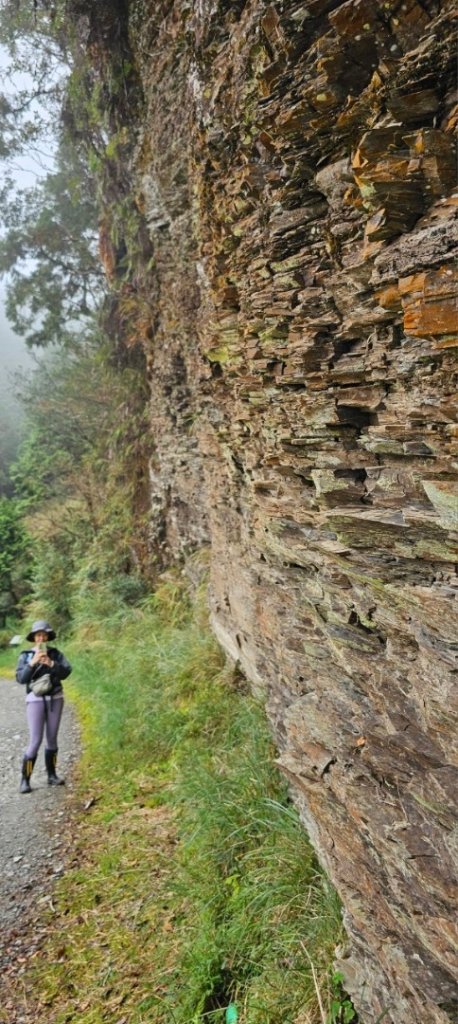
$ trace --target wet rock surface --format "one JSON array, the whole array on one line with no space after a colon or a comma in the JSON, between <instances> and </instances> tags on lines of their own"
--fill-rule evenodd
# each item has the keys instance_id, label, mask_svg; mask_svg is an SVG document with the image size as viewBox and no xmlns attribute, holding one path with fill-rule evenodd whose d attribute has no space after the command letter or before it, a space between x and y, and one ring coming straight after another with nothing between
<instances>
[{"instance_id":1,"label":"wet rock surface","mask_svg":"<svg viewBox=\"0 0 458 1024\"><path fill-rule=\"evenodd\" d=\"M141 128L131 172L136 202L149 232L149 319L138 339L146 352L151 393L151 538L159 567L210 545L212 624L221 643L264 697L279 749L279 757L315 846L343 899L351 950L342 960L346 983L366 1024L448 1024L458 1013L453 944L456 728L453 707L457 673L457 559L456 287L457 215L452 139L456 127L455 42L450 4L320 0L286 3L164 0L130 5L129 41L145 97ZM138 265L130 287L142 290Z\"/></svg>"}]
</instances>

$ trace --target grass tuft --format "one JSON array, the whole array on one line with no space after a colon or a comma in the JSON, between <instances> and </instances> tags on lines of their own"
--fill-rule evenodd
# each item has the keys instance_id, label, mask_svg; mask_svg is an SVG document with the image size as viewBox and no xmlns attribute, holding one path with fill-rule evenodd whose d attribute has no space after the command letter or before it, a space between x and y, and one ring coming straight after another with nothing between
<instances>
[{"instance_id":1,"label":"grass tuft","mask_svg":"<svg viewBox=\"0 0 458 1024\"><path fill-rule=\"evenodd\" d=\"M82 724L84 752L80 783L81 801L94 802L74 834L73 865L60 883L46 947L33 966L34 997L41 1013L52 1014L53 1024L106 1024L125 1019L131 1024L224 1024L227 1006L235 1006L240 1024L322 1024L322 1005L330 1006L328 991L332 954L342 932L338 898L320 869L274 762L275 752L262 708L254 698L229 684L221 653L204 623L201 600L193 610L181 580L170 579L140 608L130 608L97 626L89 608L80 619L71 657L76 665L70 689Z\"/></svg>"}]
</instances>

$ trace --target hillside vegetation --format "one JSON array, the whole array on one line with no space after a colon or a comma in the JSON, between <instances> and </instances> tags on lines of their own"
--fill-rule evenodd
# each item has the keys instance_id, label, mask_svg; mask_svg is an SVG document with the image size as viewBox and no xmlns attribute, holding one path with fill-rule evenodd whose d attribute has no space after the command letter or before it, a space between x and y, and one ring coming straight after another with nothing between
<instances>
[{"instance_id":1,"label":"hillside vegetation","mask_svg":"<svg viewBox=\"0 0 458 1024\"><path fill-rule=\"evenodd\" d=\"M101 620L97 587L75 623L71 653L75 668L70 689L81 722L84 754L78 775L71 843L66 843L69 868L52 898L47 937L17 997L38 1014L52 1015L53 1024L106 1024L123 1019L132 1024L224 1023L229 1006L243 1024L328 1024L357 1020L331 969L334 948L342 937L340 904L320 868L274 764L275 755L261 706L248 694L242 677L226 666L206 624L204 585L192 602L181 574L163 580L153 596L129 610L120 602ZM0 1019L7 1024L8 1001Z\"/></svg>"},{"instance_id":2,"label":"hillside vegetation","mask_svg":"<svg viewBox=\"0 0 458 1024\"><path fill-rule=\"evenodd\" d=\"M225 660L208 627L205 552L190 557L164 575L160 557L150 542L147 468L155 442L148 433L144 336L149 275L145 237L129 192L124 160L136 141L123 129L123 118L131 118L135 81L125 53L115 52L96 82L70 18L72 5L38 6L34 27L24 19L23 9L7 3L2 10L2 35L19 70L18 45L36 49L40 69L44 55L70 65L70 74L53 89L46 117L61 109L55 168L21 196L10 181L0 252L0 269L10 275L8 310L14 326L41 355L34 369L17 383L26 418L22 438L5 461L1 482L1 588L7 596L4 643L25 619L46 613L76 665L69 690L81 724L84 755L78 775L67 870L51 900L46 940L19 984L6 990L0 1020L9 1024L12 1010L71 1024L184 1024L238 1020L243 1024L333 1024L357 1019L332 970L333 953L342 936L340 904L316 860L275 764L276 753L261 704L251 696L243 676ZM20 151L29 130L9 110L8 158ZM11 654L2 655L11 674Z\"/></svg>"}]
</instances>

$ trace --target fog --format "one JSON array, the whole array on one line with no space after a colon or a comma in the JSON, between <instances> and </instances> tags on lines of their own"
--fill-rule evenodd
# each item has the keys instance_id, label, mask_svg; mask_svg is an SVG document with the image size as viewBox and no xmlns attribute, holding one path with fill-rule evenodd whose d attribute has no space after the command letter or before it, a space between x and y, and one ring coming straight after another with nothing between
<instances>
[{"instance_id":1,"label":"fog","mask_svg":"<svg viewBox=\"0 0 458 1024\"><path fill-rule=\"evenodd\" d=\"M5 293L6 287L4 282L0 280L0 378L3 382L5 372L19 366L31 364L31 355L23 339L19 338L13 331L8 321L4 310L5 300Z\"/></svg>"},{"instance_id":2,"label":"fog","mask_svg":"<svg viewBox=\"0 0 458 1024\"><path fill-rule=\"evenodd\" d=\"M3 420L8 410L15 417L21 414L14 397L14 374L31 368L33 364L33 356L23 340L14 333L7 319L5 311L5 301L7 285L6 279L0 279L0 411L3 411ZM19 154L11 161L0 161L0 182L8 172L13 174L16 187L19 192L32 186L52 168L53 164L54 141L51 134L49 138L50 148L46 152L46 143L43 139L40 144L40 157L29 151ZM0 93L4 93L11 101L21 89L33 86L33 78L27 74L15 72L11 74L10 57L5 47L0 44ZM0 209L0 232L2 227L2 213Z\"/></svg>"}]
</instances>

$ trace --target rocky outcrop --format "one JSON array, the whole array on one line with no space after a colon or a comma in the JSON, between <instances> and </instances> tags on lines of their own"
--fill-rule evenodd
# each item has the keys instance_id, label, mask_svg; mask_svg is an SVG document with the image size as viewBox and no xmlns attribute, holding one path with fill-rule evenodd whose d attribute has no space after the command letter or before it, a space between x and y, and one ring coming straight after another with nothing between
<instances>
[{"instance_id":1,"label":"rocky outcrop","mask_svg":"<svg viewBox=\"0 0 458 1024\"><path fill-rule=\"evenodd\" d=\"M145 0L130 5L129 33L146 103L135 161L137 206L150 230L151 313L144 334L151 390L152 494L151 529L159 562L183 556L203 544L211 544L211 621L221 643L265 698L280 753L279 757L317 851L342 896L351 948L342 961L346 983L366 1024L444 1024L457 1018L458 993L453 980L453 753L453 689L457 668L457 432L453 362L456 349L454 292L457 219L452 139L456 121L452 78L454 53L451 13L432 0L376 3L371 0L316 0L269 3L264 0Z\"/></svg>"}]
</instances>

